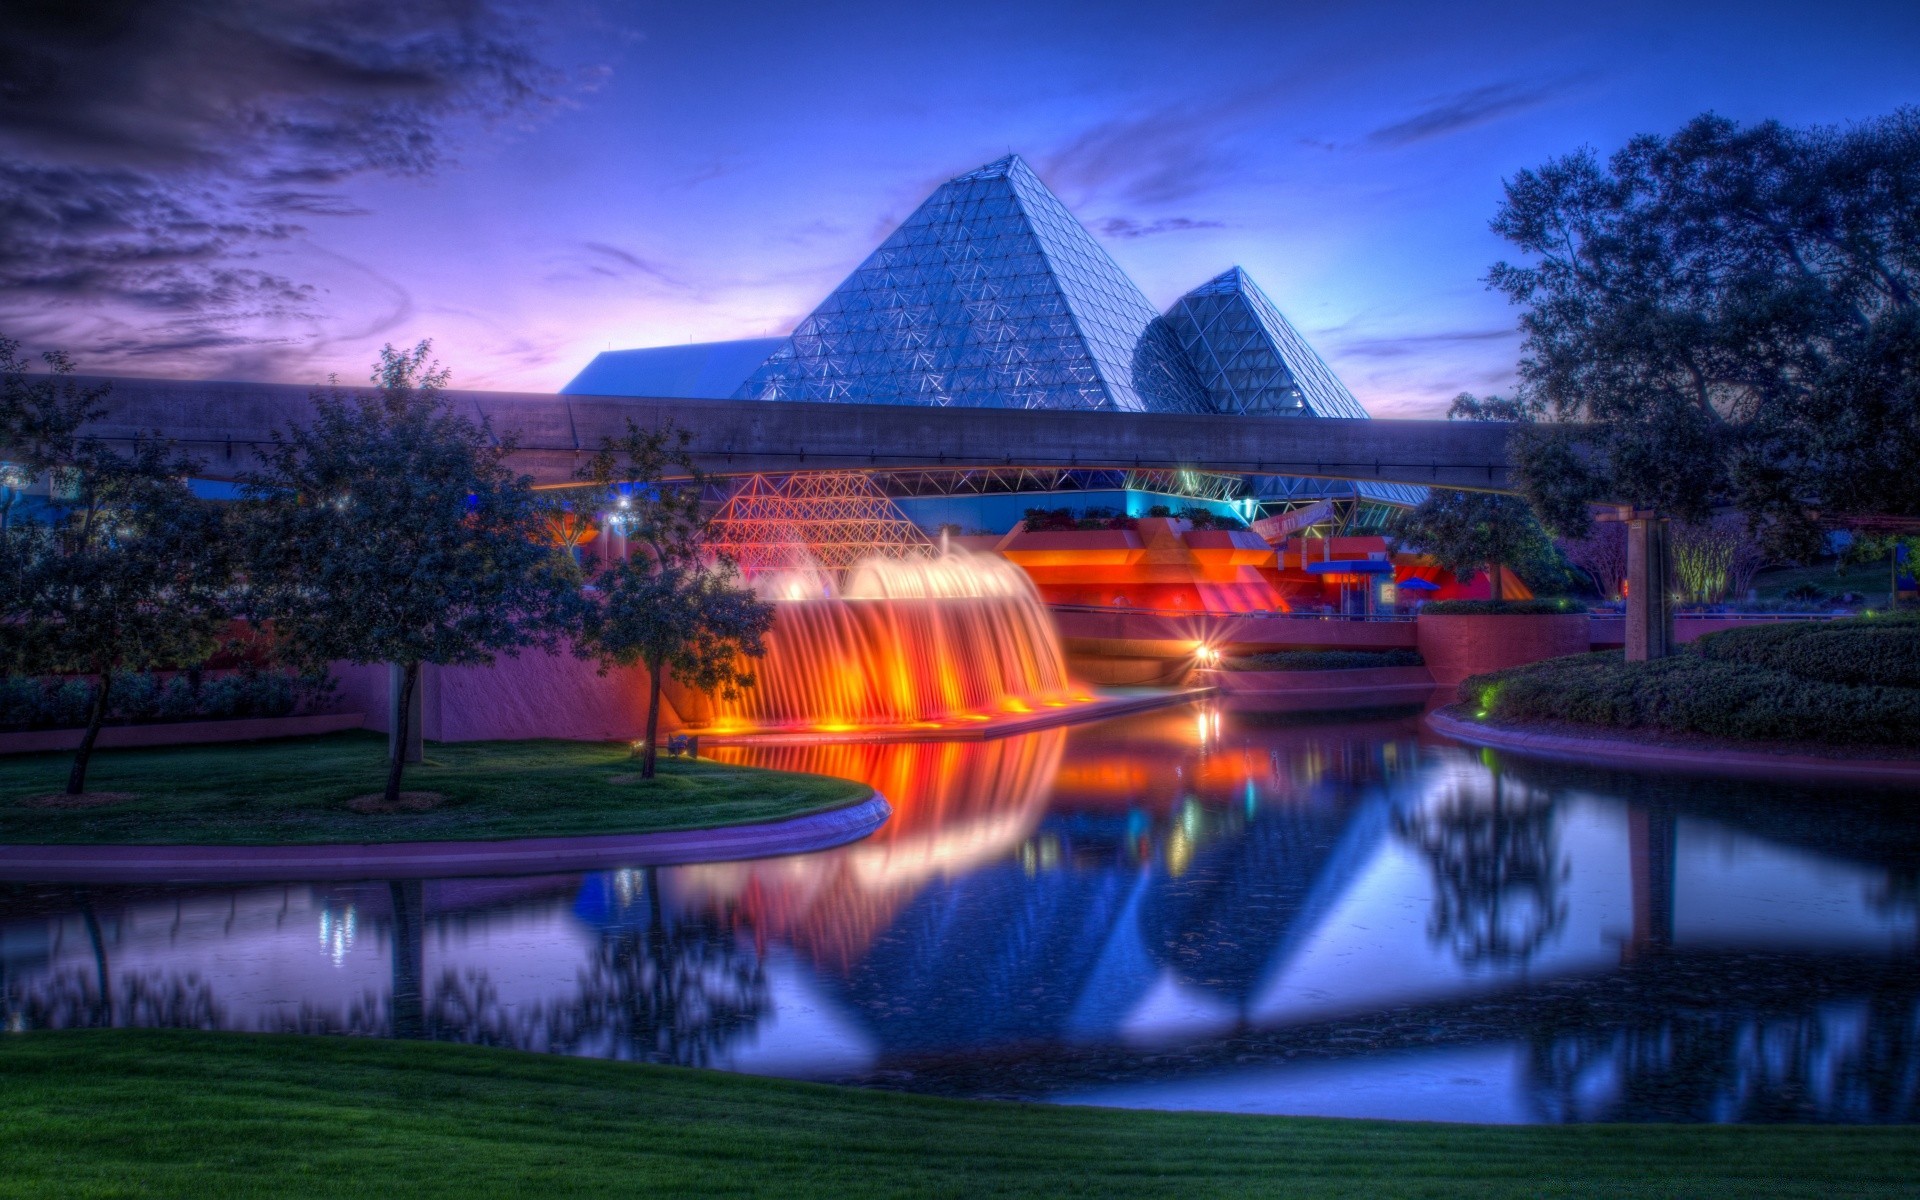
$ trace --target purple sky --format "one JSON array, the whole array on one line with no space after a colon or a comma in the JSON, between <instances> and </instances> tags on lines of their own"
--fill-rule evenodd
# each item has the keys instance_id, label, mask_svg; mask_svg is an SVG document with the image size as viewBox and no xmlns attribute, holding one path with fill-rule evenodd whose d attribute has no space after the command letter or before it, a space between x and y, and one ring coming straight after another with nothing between
<instances>
[{"instance_id":1,"label":"purple sky","mask_svg":"<svg viewBox=\"0 0 1920 1200\"><path fill-rule=\"evenodd\" d=\"M31 84L0 95L0 333L73 352L83 369L134 374L296 380L363 376L379 344L432 337L460 386L554 391L601 349L785 333L941 180L1013 150L1025 155L1159 306L1235 262L1247 268L1376 415L1436 415L1456 392L1503 388L1515 361L1514 313L1480 281L1504 248L1487 230L1505 175L1586 144L1608 153L1634 132L1667 132L1706 108L1737 119L1836 124L1920 102L1920 4L1247 4L827 3L503 8L498 0L399 5L373 0L155 0L76 30L65 18L8 31L0 71Z\"/></svg>"}]
</instances>

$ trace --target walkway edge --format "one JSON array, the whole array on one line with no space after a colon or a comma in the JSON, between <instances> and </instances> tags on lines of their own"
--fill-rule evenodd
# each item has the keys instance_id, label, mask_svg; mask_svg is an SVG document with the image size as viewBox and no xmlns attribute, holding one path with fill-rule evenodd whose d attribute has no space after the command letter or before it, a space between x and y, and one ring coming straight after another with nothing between
<instances>
[{"instance_id":1,"label":"walkway edge","mask_svg":"<svg viewBox=\"0 0 1920 1200\"><path fill-rule=\"evenodd\" d=\"M1684 774L1765 779L1786 782L1878 784L1920 789L1920 760L1844 759L1727 748L1693 749L1631 742L1619 739L1526 731L1490 725L1450 715L1444 710L1430 711L1424 719L1433 733L1467 743L1553 761Z\"/></svg>"},{"instance_id":2,"label":"walkway edge","mask_svg":"<svg viewBox=\"0 0 1920 1200\"><path fill-rule=\"evenodd\" d=\"M479 841L267 846L118 845L0 845L0 881L46 883L203 883L420 878L562 872L741 860L819 851L857 841L871 834L891 816L891 804L877 791L850 805L776 822L707 829L634 834Z\"/></svg>"}]
</instances>

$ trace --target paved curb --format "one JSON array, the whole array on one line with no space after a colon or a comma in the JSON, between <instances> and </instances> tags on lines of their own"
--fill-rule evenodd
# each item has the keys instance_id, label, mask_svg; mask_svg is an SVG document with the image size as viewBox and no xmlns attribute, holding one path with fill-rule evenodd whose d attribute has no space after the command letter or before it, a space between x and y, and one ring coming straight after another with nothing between
<instances>
[{"instance_id":1,"label":"paved curb","mask_svg":"<svg viewBox=\"0 0 1920 1200\"><path fill-rule=\"evenodd\" d=\"M848 806L778 822L709 829L636 834L457 842L259 846L107 845L0 845L0 882L186 883L380 879L529 874L740 860L823 850L865 838L887 820L893 810L884 797L876 792Z\"/></svg>"},{"instance_id":2,"label":"paved curb","mask_svg":"<svg viewBox=\"0 0 1920 1200\"><path fill-rule=\"evenodd\" d=\"M772 731L754 733L718 734L688 730L699 738L701 747L748 747L915 742L979 741L1012 736L1067 724L1089 723L1131 713L1182 704L1214 695L1219 690L1213 685L1147 694L1112 696L1082 704L996 718L991 721L950 726L942 729L890 728L859 729L841 732L810 730Z\"/></svg>"},{"instance_id":3,"label":"paved curb","mask_svg":"<svg viewBox=\"0 0 1920 1200\"><path fill-rule=\"evenodd\" d=\"M1920 789L1920 760L1888 760L1829 758L1738 749L1688 749L1631 742L1610 738L1521 731L1465 720L1435 709L1425 716L1426 726L1434 733L1467 743L1555 761L1683 774L1765 779L1782 782L1861 783Z\"/></svg>"}]
</instances>

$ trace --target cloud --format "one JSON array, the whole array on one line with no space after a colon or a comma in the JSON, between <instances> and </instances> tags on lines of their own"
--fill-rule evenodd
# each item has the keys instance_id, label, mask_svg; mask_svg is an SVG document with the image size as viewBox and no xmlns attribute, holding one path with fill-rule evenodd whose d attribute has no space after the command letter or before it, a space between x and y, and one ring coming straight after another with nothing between
<instances>
[{"instance_id":1,"label":"cloud","mask_svg":"<svg viewBox=\"0 0 1920 1200\"><path fill-rule=\"evenodd\" d=\"M1098 123L1036 160L1041 174L1055 189L1075 194L1074 199L1106 198L1140 206L1174 203L1205 193L1221 181L1237 175L1241 161L1228 145L1250 122L1267 115L1288 85L1252 88L1222 96L1209 103L1173 105L1139 115Z\"/></svg>"},{"instance_id":2,"label":"cloud","mask_svg":"<svg viewBox=\"0 0 1920 1200\"><path fill-rule=\"evenodd\" d=\"M1095 224L1096 231L1105 236L1123 239L1134 239L1170 233L1204 229L1225 228L1221 221L1180 217L1169 217L1146 221L1141 221L1125 217L1109 217Z\"/></svg>"},{"instance_id":3,"label":"cloud","mask_svg":"<svg viewBox=\"0 0 1920 1200\"><path fill-rule=\"evenodd\" d=\"M136 4L14 5L0 52L0 123L0 313L11 321L45 307L115 309L112 319L95 322L101 353L179 355L280 341L249 338L233 330L247 321L311 318L320 304L316 288L264 266L267 250L300 234L303 220L357 215L361 210L334 189L363 173L424 176L446 162L463 123L488 122L541 103L557 82L534 53L509 0L151 0ZM148 351L137 346L141 328L152 333Z\"/></svg>"},{"instance_id":4,"label":"cloud","mask_svg":"<svg viewBox=\"0 0 1920 1200\"><path fill-rule=\"evenodd\" d=\"M1445 331L1346 341L1339 344L1338 350L1341 356L1380 358L1396 358L1416 354L1429 354L1439 347L1505 340L1519 341L1522 333L1512 326L1488 329Z\"/></svg>"},{"instance_id":5,"label":"cloud","mask_svg":"<svg viewBox=\"0 0 1920 1200\"><path fill-rule=\"evenodd\" d=\"M1543 84L1524 84L1516 80L1486 85L1439 99L1415 114L1371 131L1363 140L1366 145L1381 148L1396 148L1448 135L1537 105L1563 92L1571 81L1562 80Z\"/></svg>"}]
</instances>

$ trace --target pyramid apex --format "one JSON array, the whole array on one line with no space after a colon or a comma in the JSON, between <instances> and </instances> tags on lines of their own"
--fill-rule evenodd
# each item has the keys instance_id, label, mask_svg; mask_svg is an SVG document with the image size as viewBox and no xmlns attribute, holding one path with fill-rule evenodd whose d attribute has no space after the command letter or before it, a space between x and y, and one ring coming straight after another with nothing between
<instances>
[{"instance_id":1,"label":"pyramid apex","mask_svg":"<svg viewBox=\"0 0 1920 1200\"><path fill-rule=\"evenodd\" d=\"M1000 158L992 161L970 171L958 175L948 182L955 183L990 179L1011 177L1018 174L1033 176L1033 170L1018 153L1010 153Z\"/></svg>"}]
</instances>

